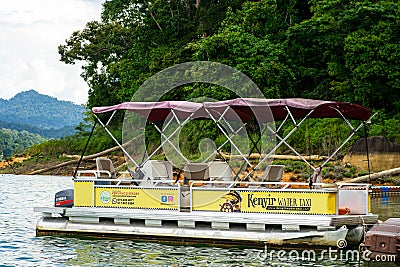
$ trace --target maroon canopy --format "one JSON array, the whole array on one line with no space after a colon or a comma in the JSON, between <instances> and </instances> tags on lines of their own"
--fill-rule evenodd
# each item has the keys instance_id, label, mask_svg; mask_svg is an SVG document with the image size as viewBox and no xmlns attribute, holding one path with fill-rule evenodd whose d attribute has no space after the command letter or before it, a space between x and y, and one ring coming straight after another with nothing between
<instances>
[{"instance_id":1,"label":"maroon canopy","mask_svg":"<svg viewBox=\"0 0 400 267\"><path fill-rule=\"evenodd\" d=\"M316 118L341 118L343 116L348 119L360 120L367 121L371 115L371 110L358 105L346 102L337 102L298 98L278 99L239 98L223 101L198 103L187 101L140 102L127 102L112 106L104 107L95 107L92 109L93 113L101 113L119 110L129 110L146 117L150 122L164 121L171 112L172 109L178 117L185 118L192 114L194 118L210 118L208 111L217 120L223 113L225 118L237 120L248 121L254 116L263 121L282 120L288 115L288 109L294 118L303 118L310 113L309 117Z\"/></svg>"},{"instance_id":2,"label":"maroon canopy","mask_svg":"<svg viewBox=\"0 0 400 267\"><path fill-rule=\"evenodd\" d=\"M92 113L101 113L113 111L118 110L129 110L146 117L150 121L154 122L159 121L164 121L172 110L180 117L188 117L187 113L188 114L199 112L198 110L203 108L203 104L199 103L192 102L186 101L164 101L160 102L126 102L112 106L100 107L96 107L92 108Z\"/></svg>"},{"instance_id":3,"label":"maroon canopy","mask_svg":"<svg viewBox=\"0 0 400 267\"><path fill-rule=\"evenodd\" d=\"M371 111L368 109L358 105L346 102L337 102L298 98L275 99L243 98L228 100L214 103L218 108L222 104L229 105L246 122L251 117L254 112L261 114L266 111L265 107L268 106L273 116L274 120L283 120L287 115L289 109L294 118L304 118L311 110L312 112L308 117L317 118L340 118L342 113L344 117L348 119L360 120L367 121L371 115Z\"/></svg>"}]
</instances>

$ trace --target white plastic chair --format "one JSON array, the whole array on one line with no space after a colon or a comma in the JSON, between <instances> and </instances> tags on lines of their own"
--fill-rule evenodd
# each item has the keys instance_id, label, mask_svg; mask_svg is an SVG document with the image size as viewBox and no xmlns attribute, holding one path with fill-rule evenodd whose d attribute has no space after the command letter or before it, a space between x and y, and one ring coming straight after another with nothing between
<instances>
[{"instance_id":1,"label":"white plastic chair","mask_svg":"<svg viewBox=\"0 0 400 267\"><path fill-rule=\"evenodd\" d=\"M116 178L116 172L112 162L109 158L99 157L101 158L96 158L96 163L97 169L99 172L99 176L101 176L101 173L105 173L108 174L109 178Z\"/></svg>"},{"instance_id":2,"label":"white plastic chair","mask_svg":"<svg viewBox=\"0 0 400 267\"><path fill-rule=\"evenodd\" d=\"M261 178L261 182L282 182L283 175L284 171L284 165L268 165L262 177ZM280 187L280 185L274 185L271 187Z\"/></svg>"},{"instance_id":3,"label":"white plastic chair","mask_svg":"<svg viewBox=\"0 0 400 267\"><path fill-rule=\"evenodd\" d=\"M173 178L173 167L171 163L172 162L167 161L157 160L150 160L145 163L141 169L144 174L144 182L141 183L142 186L146 185L150 185L148 181L152 181L154 185L165 180L172 180Z\"/></svg>"},{"instance_id":4,"label":"white plastic chair","mask_svg":"<svg viewBox=\"0 0 400 267\"><path fill-rule=\"evenodd\" d=\"M227 181L225 182L233 181L232 176L232 171L228 164L226 162L218 161L213 161L208 163L209 167L209 172L210 180L213 181Z\"/></svg>"},{"instance_id":5,"label":"white plastic chair","mask_svg":"<svg viewBox=\"0 0 400 267\"><path fill-rule=\"evenodd\" d=\"M207 163L186 163L184 167L184 174L185 180L201 181L205 181L210 179L209 171L209 167Z\"/></svg>"}]
</instances>

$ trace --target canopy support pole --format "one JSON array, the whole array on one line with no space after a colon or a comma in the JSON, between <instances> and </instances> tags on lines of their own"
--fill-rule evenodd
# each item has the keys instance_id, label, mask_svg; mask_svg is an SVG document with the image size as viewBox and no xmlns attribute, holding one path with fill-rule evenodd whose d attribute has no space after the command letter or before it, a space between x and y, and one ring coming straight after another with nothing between
<instances>
[{"instance_id":1,"label":"canopy support pole","mask_svg":"<svg viewBox=\"0 0 400 267\"><path fill-rule=\"evenodd\" d=\"M105 125L106 126L108 126L114 116L117 111L118 110L114 110L110 117Z\"/></svg>"},{"instance_id":2,"label":"canopy support pole","mask_svg":"<svg viewBox=\"0 0 400 267\"><path fill-rule=\"evenodd\" d=\"M353 130L352 132L338 148L320 165L321 168L327 164L340 150L356 133L363 125L363 123L361 123L358 127Z\"/></svg>"},{"instance_id":3,"label":"canopy support pole","mask_svg":"<svg viewBox=\"0 0 400 267\"><path fill-rule=\"evenodd\" d=\"M316 168L309 162L298 152L281 137L278 135L276 135L277 138L281 140L282 140L283 144L291 150L301 159L312 169L315 171Z\"/></svg>"},{"instance_id":4,"label":"canopy support pole","mask_svg":"<svg viewBox=\"0 0 400 267\"><path fill-rule=\"evenodd\" d=\"M337 111L349 127L352 131L352 132L344 142L320 165L321 168L325 165L332 159L334 155L336 155L339 150L354 136L356 132L358 132L360 128L364 125L365 125L365 122L360 123L355 129L353 126L345 117L342 113L341 111L334 107L332 107L333 109ZM374 115L370 117L367 121L370 121L371 119L375 114ZM369 165L369 162L368 163Z\"/></svg>"},{"instance_id":5,"label":"canopy support pole","mask_svg":"<svg viewBox=\"0 0 400 267\"><path fill-rule=\"evenodd\" d=\"M366 149L367 158L368 170L368 182L370 182L370 177L371 173L370 168L370 159L369 154L368 139L368 135L367 126L365 122L363 123L364 125L364 134Z\"/></svg>"},{"instance_id":6,"label":"canopy support pole","mask_svg":"<svg viewBox=\"0 0 400 267\"><path fill-rule=\"evenodd\" d=\"M246 123L245 123L234 132L232 133L230 137L232 138L233 137L238 133L245 127ZM228 139L226 140L215 150L219 153L220 149L230 141ZM211 156L209 156L204 160L202 161L205 162L209 160Z\"/></svg>"},{"instance_id":7,"label":"canopy support pole","mask_svg":"<svg viewBox=\"0 0 400 267\"><path fill-rule=\"evenodd\" d=\"M216 152L221 155L221 156L224 160L226 163L226 160L220 152L221 148L229 142L231 142L231 138L232 138L236 135L243 129L246 127L247 123L243 123L238 129L234 130L227 120L226 120L224 116L228 111L230 107L227 107L221 115L220 113L220 118L217 120L213 117L211 115L207 108L206 107L206 112L210 115L213 121L218 125L219 125L219 123L222 119L224 121L231 131L231 133L230 138L227 138L217 149L216 147ZM228 165L233 173L234 173L235 177L236 178L240 172L241 171L237 172L232 168L232 166L228 164ZM209 155L204 161L203 159L203 163L207 162L210 159L211 155Z\"/></svg>"},{"instance_id":8,"label":"canopy support pole","mask_svg":"<svg viewBox=\"0 0 400 267\"><path fill-rule=\"evenodd\" d=\"M83 158L87 148L90 140L94 131L95 128L97 124L97 120L96 122L95 120L92 128L90 134L86 143L83 151L76 167L73 175L73 178L77 178L76 177L78 170Z\"/></svg>"}]
</instances>

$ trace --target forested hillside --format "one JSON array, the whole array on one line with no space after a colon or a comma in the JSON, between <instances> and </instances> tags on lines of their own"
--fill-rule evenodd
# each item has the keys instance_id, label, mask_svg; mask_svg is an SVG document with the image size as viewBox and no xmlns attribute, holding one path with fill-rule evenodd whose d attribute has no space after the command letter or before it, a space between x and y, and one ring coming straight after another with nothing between
<instances>
[{"instance_id":1,"label":"forested hillside","mask_svg":"<svg viewBox=\"0 0 400 267\"><path fill-rule=\"evenodd\" d=\"M245 73L258 85L267 98L292 97L301 97L353 102L374 109L382 109L391 114L399 112L400 104L400 51L399 47L400 39L400 2L392 0L357 0L353 1L311 0L282 1L278 0L243 1L238 0L200 1L162 1L112 0L104 3L101 22L88 22L85 29L75 32L59 49L62 61L69 64L82 61L84 65L82 75L91 88L89 95L89 107L113 104L128 100L143 82L157 72L178 63L196 60L206 60L224 63ZM201 95L217 98L210 84L191 91L178 88L176 93L169 96L175 99L192 98Z\"/></svg>"},{"instance_id":2,"label":"forested hillside","mask_svg":"<svg viewBox=\"0 0 400 267\"><path fill-rule=\"evenodd\" d=\"M0 128L0 161L11 156L16 153L22 152L26 149L34 144L37 144L45 141L46 139L39 135L30 133L26 131L21 131L19 132L14 130L8 129Z\"/></svg>"},{"instance_id":3,"label":"forested hillside","mask_svg":"<svg viewBox=\"0 0 400 267\"><path fill-rule=\"evenodd\" d=\"M65 126L61 128L41 128L36 126L25 124L14 123L10 122L6 122L0 121L0 128L11 129L11 130L22 131L26 131L30 133L39 135L46 138L59 138L74 134L76 132L75 127L77 126Z\"/></svg>"},{"instance_id":4,"label":"forested hillside","mask_svg":"<svg viewBox=\"0 0 400 267\"><path fill-rule=\"evenodd\" d=\"M243 72L257 84L266 98L281 98L298 97L357 103L379 112L370 128L370 135L384 135L392 141L399 143L400 76L400 2L396 0L356 0L352 1L334 0L264 0L254 1L234 0L202 1L198 0L166 1L111 0L104 3L100 21L88 22L85 28L74 32L59 48L60 59L67 64L82 63L82 76L90 86L88 107L110 105L129 100L139 87L150 77L160 71L179 63L194 61L211 61L223 63ZM308 123L307 131L301 131L287 143L303 148L300 152L316 153L333 149L320 146L321 142L334 146L343 133L340 129L332 130L326 141L312 139L326 135L326 126L337 124L331 121L325 124L317 121ZM210 84L195 84L176 88L162 99L184 100L204 96L221 100L233 97L232 93ZM199 140L202 133L194 130L190 140Z\"/></svg>"},{"instance_id":5,"label":"forested hillside","mask_svg":"<svg viewBox=\"0 0 400 267\"><path fill-rule=\"evenodd\" d=\"M75 127L79 125L83 120L84 107L76 105L71 102L57 100L56 98L40 94L33 90L29 90L18 94L9 100L0 99L0 157L6 158L11 156L15 153L20 153L32 145L41 143L50 138L59 138L74 134L76 132Z\"/></svg>"},{"instance_id":6,"label":"forested hillside","mask_svg":"<svg viewBox=\"0 0 400 267\"><path fill-rule=\"evenodd\" d=\"M22 125L44 129L58 129L66 126L70 126L74 127L80 123L83 117L84 107L75 104L71 102L58 100L52 97L40 94L33 90L23 92L19 93L9 100L5 100L1 99L0 104L0 122L3 126L6 123L16 124L20 129Z\"/></svg>"}]
</instances>

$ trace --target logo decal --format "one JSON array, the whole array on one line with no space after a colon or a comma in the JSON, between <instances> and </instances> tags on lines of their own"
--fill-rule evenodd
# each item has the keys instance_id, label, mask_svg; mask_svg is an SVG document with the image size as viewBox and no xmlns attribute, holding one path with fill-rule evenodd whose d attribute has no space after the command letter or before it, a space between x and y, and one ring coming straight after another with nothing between
<instances>
[{"instance_id":1,"label":"logo decal","mask_svg":"<svg viewBox=\"0 0 400 267\"><path fill-rule=\"evenodd\" d=\"M102 191L100 195L100 199L103 204L108 204L110 202L111 196L109 192L107 191Z\"/></svg>"},{"instance_id":2,"label":"logo decal","mask_svg":"<svg viewBox=\"0 0 400 267\"><path fill-rule=\"evenodd\" d=\"M167 203L167 202L169 203L174 202L174 196L169 195L169 196L164 195L162 196L161 197L161 202L163 203Z\"/></svg>"},{"instance_id":3,"label":"logo decal","mask_svg":"<svg viewBox=\"0 0 400 267\"><path fill-rule=\"evenodd\" d=\"M240 212L241 210L241 205L242 199L239 192L233 190L223 196L222 198L226 200L225 201L223 204L220 204L220 211L225 212Z\"/></svg>"}]
</instances>

